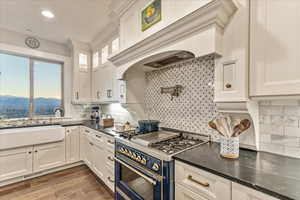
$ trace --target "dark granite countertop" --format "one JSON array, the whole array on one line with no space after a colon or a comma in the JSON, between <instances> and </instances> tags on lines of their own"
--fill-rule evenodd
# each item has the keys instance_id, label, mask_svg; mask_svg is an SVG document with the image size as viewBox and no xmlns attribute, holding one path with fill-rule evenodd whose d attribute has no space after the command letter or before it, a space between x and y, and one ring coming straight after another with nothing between
<instances>
[{"instance_id":1,"label":"dark granite countertop","mask_svg":"<svg viewBox=\"0 0 300 200\"><path fill-rule=\"evenodd\" d=\"M115 137L115 136L119 136L119 134L111 129L113 129L113 127L103 127L99 125L99 123L94 122L96 121L87 120L89 121L84 121L79 125L85 126L94 130L99 131L108 135Z\"/></svg>"},{"instance_id":2,"label":"dark granite countertop","mask_svg":"<svg viewBox=\"0 0 300 200\"><path fill-rule=\"evenodd\" d=\"M269 153L246 150L240 150L240 155L239 159L231 160L224 158L220 156L220 147L218 143L211 142L184 152L174 156L175 159L223 177L230 180L252 188L280 199L289 200L300 200L300 159L292 158Z\"/></svg>"}]
</instances>

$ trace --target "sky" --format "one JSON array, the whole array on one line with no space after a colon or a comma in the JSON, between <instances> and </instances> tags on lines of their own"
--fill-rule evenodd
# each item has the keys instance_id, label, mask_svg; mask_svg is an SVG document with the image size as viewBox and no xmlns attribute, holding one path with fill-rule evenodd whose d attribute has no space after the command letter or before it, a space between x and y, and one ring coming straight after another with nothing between
<instances>
[{"instance_id":1,"label":"sky","mask_svg":"<svg viewBox=\"0 0 300 200\"><path fill-rule=\"evenodd\" d=\"M21 97L29 97L30 92L29 67L30 69L29 62L30 64L29 58L14 56L0 53L0 95L9 95ZM61 98L61 64L48 63L39 61L34 61L34 97L37 98L41 97L48 98Z\"/></svg>"}]
</instances>

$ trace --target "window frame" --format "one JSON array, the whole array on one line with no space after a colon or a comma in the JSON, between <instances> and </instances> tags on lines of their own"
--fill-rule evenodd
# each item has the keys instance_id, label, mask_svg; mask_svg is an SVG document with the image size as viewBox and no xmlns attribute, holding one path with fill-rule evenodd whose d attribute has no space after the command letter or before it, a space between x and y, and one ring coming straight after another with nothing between
<instances>
[{"instance_id":1,"label":"window frame","mask_svg":"<svg viewBox=\"0 0 300 200\"><path fill-rule=\"evenodd\" d=\"M34 112L34 63L35 61L40 62L44 62L52 64L57 64L61 65L61 107L59 108L62 108L64 112L62 113L62 117L64 117L65 113L65 109L64 90L64 62L53 60L45 58L41 58L33 56L29 56L16 53L9 52L0 50L0 53L3 54L14 56L21 57L29 59L29 89L29 100L28 117L26 118L41 117L53 117L56 115L35 115ZM18 118L10 118L13 119L20 119Z\"/></svg>"}]
</instances>

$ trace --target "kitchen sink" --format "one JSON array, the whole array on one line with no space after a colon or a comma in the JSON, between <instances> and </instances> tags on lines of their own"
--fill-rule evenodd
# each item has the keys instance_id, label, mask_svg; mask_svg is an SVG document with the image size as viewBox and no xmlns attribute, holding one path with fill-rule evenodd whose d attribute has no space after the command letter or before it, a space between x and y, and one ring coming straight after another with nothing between
<instances>
[{"instance_id":1,"label":"kitchen sink","mask_svg":"<svg viewBox=\"0 0 300 200\"><path fill-rule=\"evenodd\" d=\"M44 126L38 127L18 128L6 129L0 130L0 150L25 146L35 145L39 144L55 142L64 140L65 136L65 131L63 127L56 125L54 126Z\"/></svg>"}]
</instances>

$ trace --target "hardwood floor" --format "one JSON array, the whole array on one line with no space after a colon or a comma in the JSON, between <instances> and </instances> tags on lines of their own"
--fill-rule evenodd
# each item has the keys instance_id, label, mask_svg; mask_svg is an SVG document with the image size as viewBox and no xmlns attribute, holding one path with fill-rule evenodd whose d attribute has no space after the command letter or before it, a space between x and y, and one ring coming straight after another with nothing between
<instances>
[{"instance_id":1,"label":"hardwood floor","mask_svg":"<svg viewBox=\"0 0 300 200\"><path fill-rule=\"evenodd\" d=\"M72 168L33 179L3 187L0 187L0 200L114 200L113 196L109 190L102 183L98 182L94 174L85 166L80 166L78 167Z\"/></svg>"}]
</instances>

